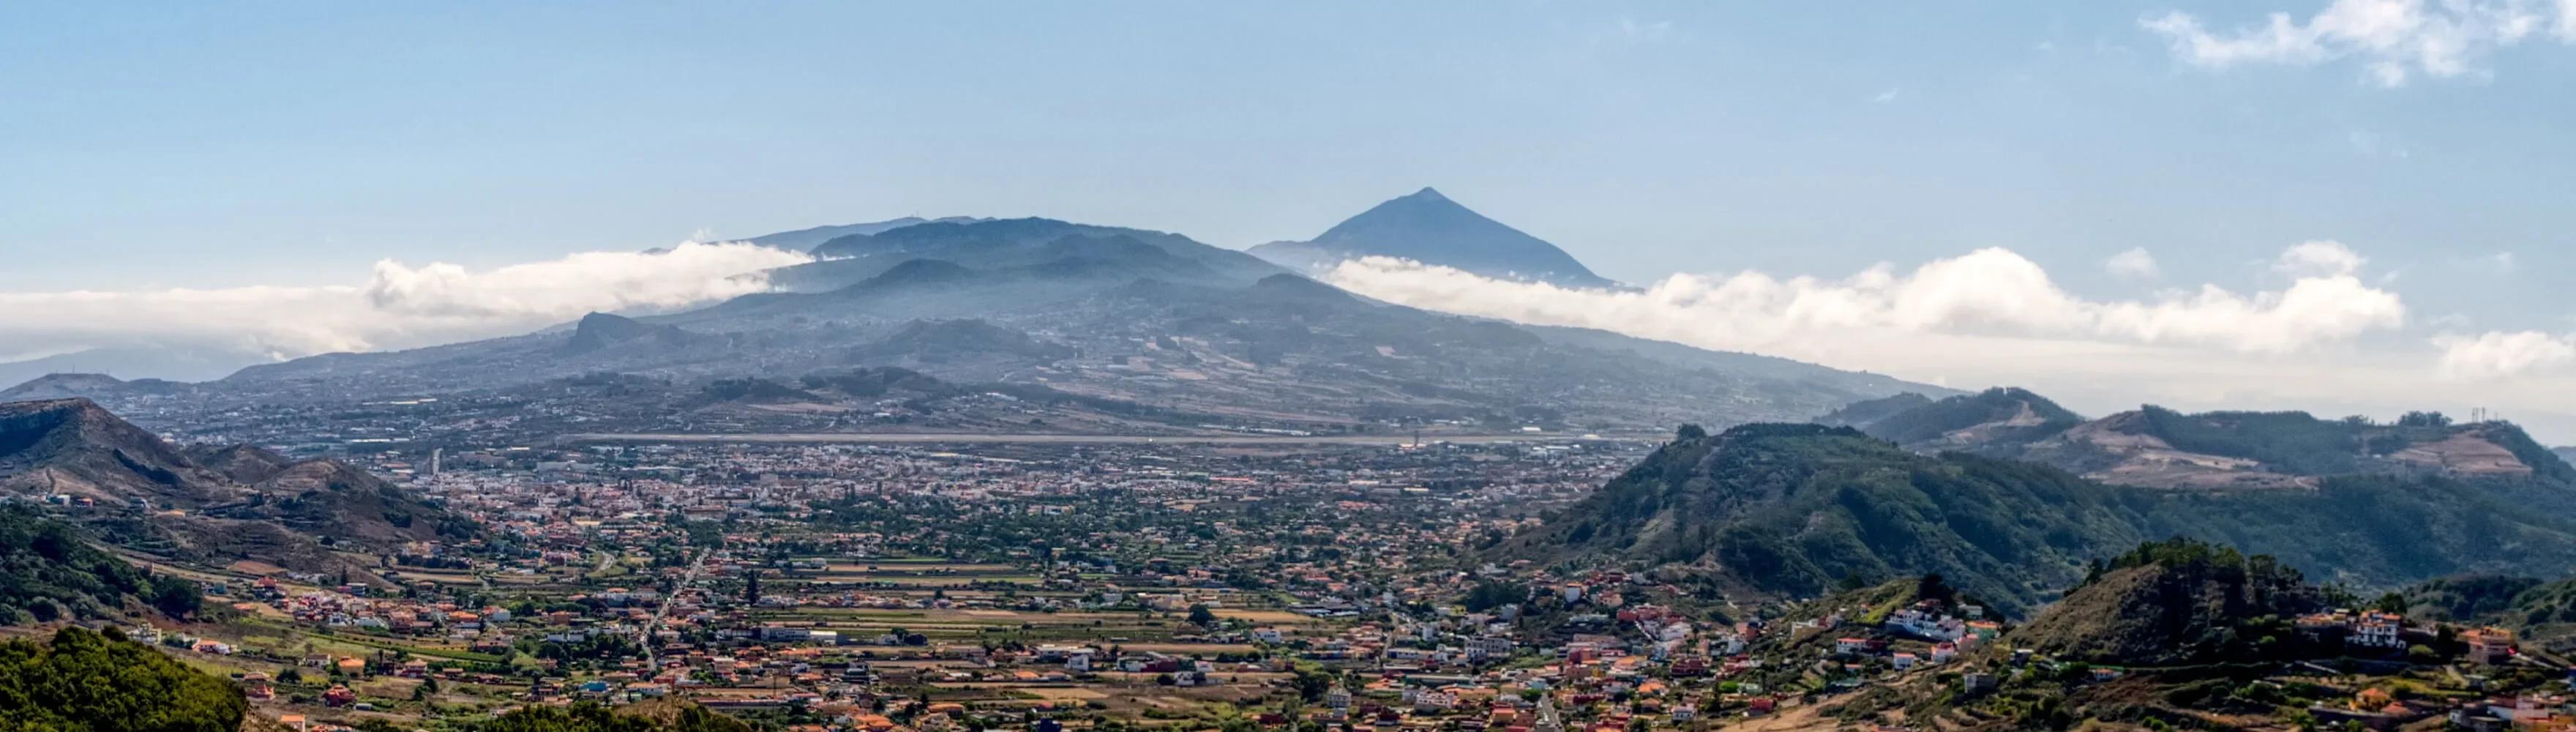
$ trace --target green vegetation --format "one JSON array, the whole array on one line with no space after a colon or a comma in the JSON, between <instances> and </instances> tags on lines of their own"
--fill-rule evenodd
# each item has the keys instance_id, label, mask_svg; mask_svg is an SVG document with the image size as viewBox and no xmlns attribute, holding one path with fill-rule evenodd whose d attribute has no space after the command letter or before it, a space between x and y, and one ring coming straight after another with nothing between
<instances>
[{"instance_id":1,"label":"green vegetation","mask_svg":"<svg viewBox=\"0 0 2576 732\"><path fill-rule=\"evenodd\" d=\"M2080 577L2083 562L2140 542L2143 519L2108 489L2041 466L1960 455L1926 458L1850 429L1803 425L1752 425L1670 444L1533 534L1520 537L1506 550L1547 554L1567 550L1708 568L1763 590L1803 596L1819 595L1847 577L1862 583L1934 573L2010 613L2023 612Z\"/></svg>"},{"instance_id":2,"label":"green vegetation","mask_svg":"<svg viewBox=\"0 0 2576 732\"><path fill-rule=\"evenodd\" d=\"M2303 412L2217 412L2189 415L2150 405L2141 409L2151 434L2184 451L2249 459L2302 475L2328 475L2354 472L2358 467L2354 461L2364 445L2356 423L2323 421ZM2402 449L2407 441L2382 439L2372 445L2380 455Z\"/></svg>"},{"instance_id":3,"label":"green vegetation","mask_svg":"<svg viewBox=\"0 0 2576 732\"><path fill-rule=\"evenodd\" d=\"M230 732L239 726L248 706L241 693L224 680L199 673L147 646L126 640L112 631L105 635L67 626L44 645L21 640L0 644L0 730L83 732Z\"/></svg>"},{"instance_id":4,"label":"green vegetation","mask_svg":"<svg viewBox=\"0 0 2576 732\"><path fill-rule=\"evenodd\" d=\"M137 567L90 545L82 532L67 523L47 517L32 506L0 506L0 623L52 622L60 619L117 616L130 603L146 604L175 617L186 617L202 609L202 598L196 582L173 577L154 577Z\"/></svg>"},{"instance_id":5,"label":"green vegetation","mask_svg":"<svg viewBox=\"0 0 2576 732\"><path fill-rule=\"evenodd\" d=\"M2487 574L2445 577L2410 587L2402 595L2410 614L2431 619L2499 625L2524 633L2526 638L2560 647L2569 636L2570 624L2576 624L2576 578L2547 582L2534 578Z\"/></svg>"},{"instance_id":6,"label":"green vegetation","mask_svg":"<svg viewBox=\"0 0 2576 732\"><path fill-rule=\"evenodd\" d=\"M2544 481L2353 476L2324 479L2316 490L2168 491L2103 486L2045 466L1964 454L1918 455L1850 429L1809 425L1746 425L1712 436L1693 428L1549 523L1497 546L1504 557L1613 556L1784 595L1813 597L1848 579L1860 584L1934 573L2007 612L2020 615L2081 578L2088 561L2106 559L2153 536L2180 536L2238 546L2278 558L2278 563L2358 588L2381 590L2435 577L2473 571L2576 572L2576 493Z\"/></svg>"},{"instance_id":7,"label":"green vegetation","mask_svg":"<svg viewBox=\"0 0 2576 732\"><path fill-rule=\"evenodd\" d=\"M2021 423L1983 436L1981 442L2004 443L2026 442L2058 433L2082 423L2080 416L2039 395L2022 389L1998 387L1975 394L1950 397L1914 408L1887 414L1860 427L1868 434L1901 444L1915 444L1937 440L1956 431L1989 423Z\"/></svg>"},{"instance_id":8,"label":"green vegetation","mask_svg":"<svg viewBox=\"0 0 2576 732\"><path fill-rule=\"evenodd\" d=\"M2307 650L2295 626L2296 616L2320 609L2325 594L2305 582L2301 574L2267 555L2245 555L2236 549L2185 539L2149 542L2107 561L2094 564L2083 581L2067 597L2013 633L2012 644L2071 659L2100 663L2156 665L2291 658Z\"/></svg>"}]
</instances>

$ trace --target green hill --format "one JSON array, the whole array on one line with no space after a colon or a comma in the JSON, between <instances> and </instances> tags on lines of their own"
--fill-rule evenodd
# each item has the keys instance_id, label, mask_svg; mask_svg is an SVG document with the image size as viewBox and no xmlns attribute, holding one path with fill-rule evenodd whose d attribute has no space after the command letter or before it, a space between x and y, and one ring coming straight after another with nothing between
<instances>
[{"instance_id":1,"label":"green hill","mask_svg":"<svg viewBox=\"0 0 2576 732\"><path fill-rule=\"evenodd\" d=\"M2027 609L2080 577L2083 563L2140 542L2145 521L2110 490L2045 467L1958 455L1936 457L1914 454L1849 428L1773 424L1741 426L1713 436L1693 428L1539 529L1507 542L1508 551L1544 555L1566 552L1612 555L1651 564L1675 564L1700 570L1717 579L1771 593L1810 597L1849 577L1873 582L1900 576L1936 574L2012 613Z\"/></svg>"},{"instance_id":2,"label":"green hill","mask_svg":"<svg viewBox=\"0 0 2576 732\"><path fill-rule=\"evenodd\" d=\"M1983 452L1995 446L2017 445L2054 435L2084 422L2080 416L2039 395L2019 388L1998 387L1974 394L1958 395L1934 401L1910 402L1899 397L1854 404L1826 418L1846 420L1864 433L1916 449L1966 449Z\"/></svg>"},{"instance_id":3,"label":"green hill","mask_svg":"<svg viewBox=\"0 0 2576 732\"><path fill-rule=\"evenodd\" d=\"M127 607L150 606L176 618L196 613L202 603L199 587L193 581L172 577L153 577L138 568L89 544L81 530L22 505L0 505L0 625L88 618L121 617Z\"/></svg>"},{"instance_id":4,"label":"green hill","mask_svg":"<svg viewBox=\"0 0 2576 732\"><path fill-rule=\"evenodd\" d=\"M2083 576L2087 562L2110 558L2150 537L2180 536L2241 546L2314 576L2361 589L2386 589L2445 575L2474 571L2571 572L2576 564L2576 493L2533 482L2356 476L2323 479L2311 490L2172 491L2104 485L2046 466L1958 453L1923 455L1849 429L1812 425L1747 425L1712 436L1694 426L1592 495L1494 549L1500 557L1551 560L1588 556L1677 571L1722 589L1809 598L1849 577L1867 582L1933 573L2013 614L2041 605Z\"/></svg>"},{"instance_id":5,"label":"green hill","mask_svg":"<svg viewBox=\"0 0 2576 732\"><path fill-rule=\"evenodd\" d=\"M2275 558L2189 540L2177 539L2145 544L2097 566L2060 601L2015 630L2006 638L2012 646L2071 660L2127 665L2168 665L2226 659L2272 658L2291 651L2298 637L2293 622L2297 616L2322 608L2325 595Z\"/></svg>"},{"instance_id":6,"label":"green hill","mask_svg":"<svg viewBox=\"0 0 2576 732\"><path fill-rule=\"evenodd\" d=\"M230 732L240 727L248 705L242 694L225 680L196 671L150 647L124 639L113 631L103 635L74 626L60 629L46 644L17 639L0 645L0 729L17 730L203 732Z\"/></svg>"}]
</instances>

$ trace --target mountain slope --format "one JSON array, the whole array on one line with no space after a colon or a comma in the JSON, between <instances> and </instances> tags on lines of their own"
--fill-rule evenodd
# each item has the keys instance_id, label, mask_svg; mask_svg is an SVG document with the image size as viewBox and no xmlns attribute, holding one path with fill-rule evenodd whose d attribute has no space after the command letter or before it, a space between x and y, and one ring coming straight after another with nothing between
<instances>
[{"instance_id":1,"label":"mountain slope","mask_svg":"<svg viewBox=\"0 0 2576 732\"><path fill-rule=\"evenodd\" d=\"M410 541L470 541L480 536L476 525L360 469L332 460L290 462L272 452L252 447L183 449L129 423L85 399L0 403L0 493L28 496L68 495L93 502L92 518L123 527L112 534L127 540L165 542L183 550L191 560L220 563L247 558L308 571L339 570L345 564L319 545L340 543L386 551Z\"/></svg>"},{"instance_id":2,"label":"mountain slope","mask_svg":"<svg viewBox=\"0 0 2576 732\"><path fill-rule=\"evenodd\" d=\"M153 379L179 381L200 381L220 378L244 366L274 360L264 354L217 346L176 343L155 343L96 348L0 364L0 385L14 385L49 374L63 373L111 375L125 379Z\"/></svg>"},{"instance_id":3,"label":"mountain slope","mask_svg":"<svg viewBox=\"0 0 2576 732\"><path fill-rule=\"evenodd\" d=\"M824 260L771 271L771 283L792 292L823 292L863 282L909 260L926 259L973 264L976 269L986 270L1071 265L1068 260L1088 261L1090 266L1125 269L1124 279L1152 276L1213 285L1243 284L1283 270L1250 255L1197 242L1179 234L1138 229L1084 224L1039 218L929 222L867 234L849 234L817 244L812 251Z\"/></svg>"},{"instance_id":4,"label":"mountain slope","mask_svg":"<svg viewBox=\"0 0 2576 732\"><path fill-rule=\"evenodd\" d=\"M1931 402L1896 398L1852 404L1817 420L1829 424L1847 424L1918 451L1956 450L2043 463L2107 483L2179 490L2314 489L2325 478L2350 475L2433 476L2472 479L2532 479L2576 486L2576 469L2507 422L2456 424L2435 413L2416 413L2389 425L2356 418L2325 421L2303 412L2224 411L2188 414L2151 405L2087 422L2038 395L2020 389L2000 388Z\"/></svg>"},{"instance_id":5,"label":"mountain slope","mask_svg":"<svg viewBox=\"0 0 2576 732\"><path fill-rule=\"evenodd\" d=\"M240 497L242 488L192 462L180 449L102 409L86 398L42 401L0 403L0 492L24 494L68 494L121 503L140 501L159 506L202 506Z\"/></svg>"},{"instance_id":6,"label":"mountain slope","mask_svg":"<svg viewBox=\"0 0 2576 732\"><path fill-rule=\"evenodd\" d=\"M1616 286L1612 281L1597 276L1559 247L1476 213L1428 187L1411 194L1386 201L1333 227L1310 241L1265 243L1250 250L1252 254L1285 267L1316 274L1324 273L1343 260L1372 256L1396 257L1502 279L1548 282L1562 286L1592 288Z\"/></svg>"},{"instance_id":7,"label":"mountain slope","mask_svg":"<svg viewBox=\"0 0 2576 732\"><path fill-rule=\"evenodd\" d=\"M2388 588L2452 573L2528 568L2576 572L2576 491L2548 484L2368 476L2329 477L2302 491L2181 492L2100 485L2049 467L1955 452L1931 455L1909 452L1846 427L1748 424L1713 436L1693 429L1550 521L1503 544L1502 556L1551 559L1577 554L1614 558L1647 567L1668 566L1730 586L1772 595L1812 596L1846 575L1868 580L1932 573L2008 609L2032 608L2080 575L2082 565L2150 537L2181 536L2221 542L2280 557L2289 566L2355 587Z\"/></svg>"},{"instance_id":8,"label":"mountain slope","mask_svg":"<svg viewBox=\"0 0 2576 732\"><path fill-rule=\"evenodd\" d=\"M633 342L642 342L649 346L685 347L696 335L673 326L663 325L648 325L629 318L593 311L577 322L572 336L563 348L569 353L587 353L606 349Z\"/></svg>"},{"instance_id":9,"label":"mountain slope","mask_svg":"<svg viewBox=\"0 0 2576 732\"><path fill-rule=\"evenodd\" d=\"M2145 520L2110 490L2046 468L1964 456L1936 458L1909 453L1848 428L1776 424L1743 426L1712 435L1692 429L1535 532L1514 538L1509 553L1547 555L1568 551L1624 557L1650 564L1677 563L1765 593L1811 597L1847 576L1867 580L1935 573L2013 613L2028 609L2081 576L2083 562L2138 543Z\"/></svg>"},{"instance_id":10,"label":"mountain slope","mask_svg":"<svg viewBox=\"0 0 2576 732\"><path fill-rule=\"evenodd\" d=\"M2016 388L1995 388L1974 394L1953 396L1935 401L1909 401L1902 395L1885 400L1856 403L1819 420L1827 424L1848 424L1870 435L1919 451L1960 449L1993 454L2065 431L2084 421L2080 416L2037 394Z\"/></svg>"},{"instance_id":11,"label":"mountain slope","mask_svg":"<svg viewBox=\"0 0 2576 732\"><path fill-rule=\"evenodd\" d=\"M2281 650L2263 643L2297 636L2288 620L2323 608L2325 596L2294 570L2270 556L2243 554L2234 549L2179 539L2148 543L2103 563L2061 600L2006 636L2012 648L2028 648L2063 659L2119 665L2166 665L2261 658Z\"/></svg>"},{"instance_id":12,"label":"mountain slope","mask_svg":"<svg viewBox=\"0 0 2576 732\"><path fill-rule=\"evenodd\" d=\"M189 385L157 379L122 380L106 374L88 373L54 373L38 377L0 391L0 402L123 396L167 395L180 393L189 389Z\"/></svg>"},{"instance_id":13,"label":"mountain slope","mask_svg":"<svg viewBox=\"0 0 2576 732\"><path fill-rule=\"evenodd\" d=\"M945 217L930 219L914 216L908 216L883 221L838 225L828 225L752 237L744 241L769 247L802 251L807 251L832 239L854 235L872 235L899 228L926 223L964 223L986 220L975 217Z\"/></svg>"},{"instance_id":14,"label":"mountain slope","mask_svg":"<svg viewBox=\"0 0 2576 732\"><path fill-rule=\"evenodd\" d=\"M31 620L39 622L121 617L128 607L152 607L170 617L183 619L198 610L202 600L195 582L175 577L155 577L91 545L90 537L73 525L44 515L30 506L0 505L0 626Z\"/></svg>"}]
</instances>

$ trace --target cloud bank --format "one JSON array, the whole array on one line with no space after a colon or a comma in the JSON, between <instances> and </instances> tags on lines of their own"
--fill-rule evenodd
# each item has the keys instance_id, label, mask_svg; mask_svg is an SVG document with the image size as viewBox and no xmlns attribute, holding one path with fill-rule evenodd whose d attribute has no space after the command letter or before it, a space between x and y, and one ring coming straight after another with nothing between
<instances>
[{"instance_id":1,"label":"cloud bank","mask_svg":"<svg viewBox=\"0 0 2576 732\"><path fill-rule=\"evenodd\" d=\"M1327 277L1336 284L1373 297L1439 310L1531 323L1601 328L1720 349L1815 357L1827 343L1848 344L1851 336L1864 336L1910 351L1940 338L1995 338L2213 348L2247 354L2291 354L2405 324L2406 309L2397 294L2364 284L2356 275L2362 260L2337 243L2313 242L2285 250L2276 266L2300 273L2285 289L2242 294L2213 285L2170 291L2153 300L2088 300L2061 289L2038 264L2007 249L1991 248L1926 263L1904 273L1885 263L1843 279L1779 278L1755 271L1719 276L1676 274L1638 291L1584 290L1485 278L1446 267L1375 257L1344 262Z\"/></svg>"},{"instance_id":2,"label":"cloud bank","mask_svg":"<svg viewBox=\"0 0 2576 732\"><path fill-rule=\"evenodd\" d=\"M1762 353L1960 388L2013 385L2035 388L2080 410L2103 413L2150 402L2183 409L2302 409L2330 415L2487 407L2554 435L2576 434L2576 339L2542 332L2446 336L2430 344L2404 336L2410 312L2399 294L2367 278L2368 259L2335 241L2291 245L2254 268L2272 283L2249 291L2210 284L2170 288L2141 299L2089 298L2063 290L2039 264L2007 249L1984 249L1903 269L1885 263L1842 278L1784 277L1758 272L1672 275L1644 287L1624 290L1583 290L1488 278L1404 260L1373 258L1343 262L1325 276L1332 283L1376 299L1435 310L1535 324L1594 328L1713 349ZM2124 256L2127 272L2140 272L2144 258Z\"/></svg>"},{"instance_id":3,"label":"cloud bank","mask_svg":"<svg viewBox=\"0 0 2576 732\"><path fill-rule=\"evenodd\" d=\"M2353 58L2362 63L2373 81L2387 87L2402 86L2417 74L2438 78L2486 74L2479 62L2496 51L2540 37L2576 44L2576 0L2337 0L2304 20L2285 12L2272 12L2259 24L2216 32L2195 15L2177 11L2140 19L2143 28L2166 38L2175 57L2194 66L2216 69L2255 63L2306 66Z\"/></svg>"},{"instance_id":4,"label":"cloud bank","mask_svg":"<svg viewBox=\"0 0 2576 732\"><path fill-rule=\"evenodd\" d=\"M2440 368L2447 377L2470 380L2492 380L2576 364L2576 338L2535 331L2491 332L2474 335L2448 335L2435 338L2433 344L2442 349Z\"/></svg>"},{"instance_id":5,"label":"cloud bank","mask_svg":"<svg viewBox=\"0 0 2576 732\"><path fill-rule=\"evenodd\" d=\"M24 350L62 352L139 341L200 343L284 359L328 352L403 348L523 332L572 319L591 311L651 311L672 309L770 289L764 270L811 261L810 255L741 243L691 243L652 252L590 252L478 271L445 262L414 266L386 259L351 284L305 287L255 286L213 289L0 293L0 339Z\"/></svg>"}]
</instances>

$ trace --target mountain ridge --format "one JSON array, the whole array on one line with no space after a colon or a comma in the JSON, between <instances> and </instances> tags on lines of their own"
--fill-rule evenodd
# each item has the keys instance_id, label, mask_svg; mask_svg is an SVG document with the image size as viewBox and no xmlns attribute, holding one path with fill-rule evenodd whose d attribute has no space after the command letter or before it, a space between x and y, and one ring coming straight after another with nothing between
<instances>
[{"instance_id":1,"label":"mountain ridge","mask_svg":"<svg viewBox=\"0 0 2576 732\"><path fill-rule=\"evenodd\" d=\"M2044 463L2106 483L2178 490L2313 489L2321 479L2346 475L2438 475L2467 478L2540 478L2576 484L2576 468L2511 424L2498 421L2458 424L2435 412L2415 412L2386 425L2357 417L2326 421L2303 412L2218 411L2189 414L2150 405L2088 421L2025 389L2003 387L1937 400L1896 397L1855 403L1818 418L1819 423L1847 425L1919 452L1957 451Z\"/></svg>"},{"instance_id":2,"label":"mountain ridge","mask_svg":"<svg viewBox=\"0 0 2576 732\"><path fill-rule=\"evenodd\" d=\"M1927 454L1909 451L1849 427L1756 423L1713 434L1692 427L1593 494L1491 549L1495 559L1559 560L1574 556L1609 559L1759 596L1813 596L1847 576L1869 581L1933 573L2013 611L2044 604L2081 574L2086 563L2158 536L2184 536L2278 556L2284 564L2354 586L2389 588L2448 574L2530 567L2576 571L2576 523L2559 512L2576 510L2576 490L2564 484L2361 475L2324 478L2306 490L2175 491L2100 484L2050 466L1955 451Z\"/></svg>"}]
</instances>

